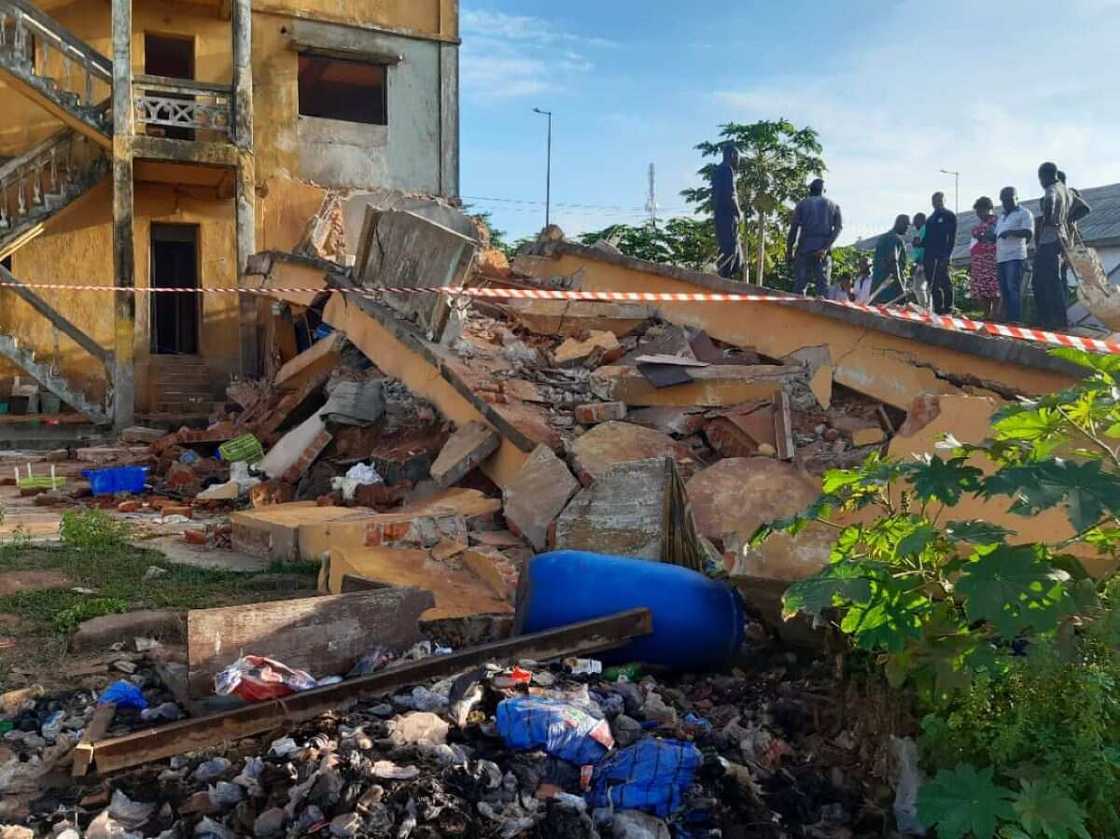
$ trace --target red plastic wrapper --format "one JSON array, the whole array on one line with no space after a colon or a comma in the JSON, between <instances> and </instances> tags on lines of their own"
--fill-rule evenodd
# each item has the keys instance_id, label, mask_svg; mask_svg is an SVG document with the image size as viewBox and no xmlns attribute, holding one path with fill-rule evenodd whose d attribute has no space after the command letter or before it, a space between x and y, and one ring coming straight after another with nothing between
<instances>
[{"instance_id":1,"label":"red plastic wrapper","mask_svg":"<svg viewBox=\"0 0 1120 839\"><path fill-rule=\"evenodd\" d=\"M219 695L234 695L248 702L257 702L280 698L318 686L317 681L308 673L287 666L280 662L260 656L247 654L215 675L215 692Z\"/></svg>"}]
</instances>

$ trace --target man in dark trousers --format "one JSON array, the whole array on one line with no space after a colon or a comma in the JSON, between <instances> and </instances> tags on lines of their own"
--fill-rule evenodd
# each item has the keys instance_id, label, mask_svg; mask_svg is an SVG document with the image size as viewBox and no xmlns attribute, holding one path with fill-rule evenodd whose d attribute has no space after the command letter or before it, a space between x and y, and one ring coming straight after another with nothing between
<instances>
[{"instance_id":1,"label":"man in dark trousers","mask_svg":"<svg viewBox=\"0 0 1120 839\"><path fill-rule=\"evenodd\" d=\"M924 271L934 312L940 315L951 314L954 302L954 295L949 272L950 259L955 247L957 231L957 219L955 214L944 207L944 193L938 192L933 194L931 201L934 211L926 220L923 240L924 248Z\"/></svg>"},{"instance_id":2,"label":"man in dark trousers","mask_svg":"<svg viewBox=\"0 0 1120 839\"><path fill-rule=\"evenodd\" d=\"M793 213L787 240L787 263L793 263L795 282L793 291L797 294L804 294L811 278L814 282L817 296L822 299L826 298L831 280L831 248L843 229L840 207L824 196L825 186L823 179L817 178L809 185L809 196L798 203Z\"/></svg>"},{"instance_id":3,"label":"man in dark trousers","mask_svg":"<svg viewBox=\"0 0 1120 839\"><path fill-rule=\"evenodd\" d=\"M723 161L716 168L712 176L712 203L719 254L717 265L719 276L730 279L739 279L743 269L744 260L741 243L741 212L737 190L737 172L739 165L739 151L733 143L726 143L723 148Z\"/></svg>"},{"instance_id":4,"label":"man in dark trousers","mask_svg":"<svg viewBox=\"0 0 1120 839\"><path fill-rule=\"evenodd\" d=\"M1060 264L1063 244L1068 243L1069 229L1070 194L1065 184L1059 179L1057 166L1049 161L1040 166L1038 172L1040 184L1045 191L1041 200L1034 270L1032 282L1039 322L1044 329L1063 330L1068 328L1067 301L1067 290L1061 277Z\"/></svg>"}]
</instances>

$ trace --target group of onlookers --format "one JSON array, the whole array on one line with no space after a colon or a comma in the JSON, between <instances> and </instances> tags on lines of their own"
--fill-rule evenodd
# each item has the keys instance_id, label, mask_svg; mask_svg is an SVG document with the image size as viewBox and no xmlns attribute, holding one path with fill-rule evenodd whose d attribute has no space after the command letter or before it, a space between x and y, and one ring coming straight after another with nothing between
<instances>
[{"instance_id":1,"label":"group of onlookers","mask_svg":"<svg viewBox=\"0 0 1120 839\"><path fill-rule=\"evenodd\" d=\"M839 206L824 196L824 182L818 178L809 185L809 196L795 207L787 240L787 256L793 268L795 293L804 294L812 283L818 297L872 304L898 304L910 301L943 315L954 312L954 291L950 275L950 264L957 240L957 216L945 207L943 192L932 195L932 214L899 215L890 231L878 238L872 258L861 257L856 276L831 286L831 251L843 227ZM1043 194L1038 219L1020 203L1014 186L1001 189L999 211L989 197L983 196L973 204L978 219L971 232L969 273L971 298L981 303L985 320L1022 321L1021 291L1027 271L1028 245L1034 244L1032 285L1039 323L1047 329L1067 328L1067 292L1063 250L1077 241L1076 223L1091 211L1078 192L1066 186L1065 176L1054 163L1043 163L1038 172Z\"/></svg>"}]
</instances>

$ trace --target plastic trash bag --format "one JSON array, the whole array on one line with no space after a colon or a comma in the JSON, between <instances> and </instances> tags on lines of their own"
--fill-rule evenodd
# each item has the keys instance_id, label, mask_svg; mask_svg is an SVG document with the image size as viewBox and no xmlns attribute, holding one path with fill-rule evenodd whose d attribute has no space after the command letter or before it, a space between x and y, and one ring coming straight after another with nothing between
<instances>
[{"instance_id":1,"label":"plastic trash bag","mask_svg":"<svg viewBox=\"0 0 1120 839\"><path fill-rule=\"evenodd\" d=\"M147 708L148 704L141 691L135 684L126 680L119 680L107 686L98 699L98 705L113 703L120 709L130 709L143 710Z\"/></svg>"},{"instance_id":2,"label":"plastic trash bag","mask_svg":"<svg viewBox=\"0 0 1120 839\"><path fill-rule=\"evenodd\" d=\"M219 695L235 695L249 702L258 702L284 697L296 692L311 689L317 686L316 680L304 671L291 668L277 661L260 656L248 655L241 658L215 675L215 692Z\"/></svg>"},{"instance_id":3,"label":"plastic trash bag","mask_svg":"<svg viewBox=\"0 0 1120 839\"><path fill-rule=\"evenodd\" d=\"M684 796L703 762L702 754L693 744L681 741L647 738L634 745L616 752L596 766L588 799L593 807L612 807L619 810L641 810L665 819L682 806Z\"/></svg>"},{"instance_id":4,"label":"plastic trash bag","mask_svg":"<svg viewBox=\"0 0 1120 839\"><path fill-rule=\"evenodd\" d=\"M585 710L569 702L532 696L505 699L498 705L496 717L497 730L509 748L523 750L542 748L550 755L581 765L596 764L615 746L608 721L595 718Z\"/></svg>"}]
</instances>

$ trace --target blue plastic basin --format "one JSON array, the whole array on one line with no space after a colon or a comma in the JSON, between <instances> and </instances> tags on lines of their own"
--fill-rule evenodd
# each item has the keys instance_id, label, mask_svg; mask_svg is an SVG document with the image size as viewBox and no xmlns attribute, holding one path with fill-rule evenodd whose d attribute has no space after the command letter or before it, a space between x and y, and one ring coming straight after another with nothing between
<instances>
[{"instance_id":1,"label":"blue plastic basin","mask_svg":"<svg viewBox=\"0 0 1120 839\"><path fill-rule=\"evenodd\" d=\"M516 628L519 633L537 632L637 608L648 608L652 611L653 634L634 640L620 649L595 656L607 663L641 662L681 670L697 671L723 668L730 663L744 641L746 616L740 595L733 587L682 567L662 563L576 551L560 551L539 555L528 562L519 588Z\"/></svg>"},{"instance_id":2,"label":"blue plastic basin","mask_svg":"<svg viewBox=\"0 0 1120 839\"><path fill-rule=\"evenodd\" d=\"M143 466L127 466L93 470L83 470L82 475L89 481L92 492L95 496L115 494L119 492L140 493L144 491L148 468Z\"/></svg>"}]
</instances>

